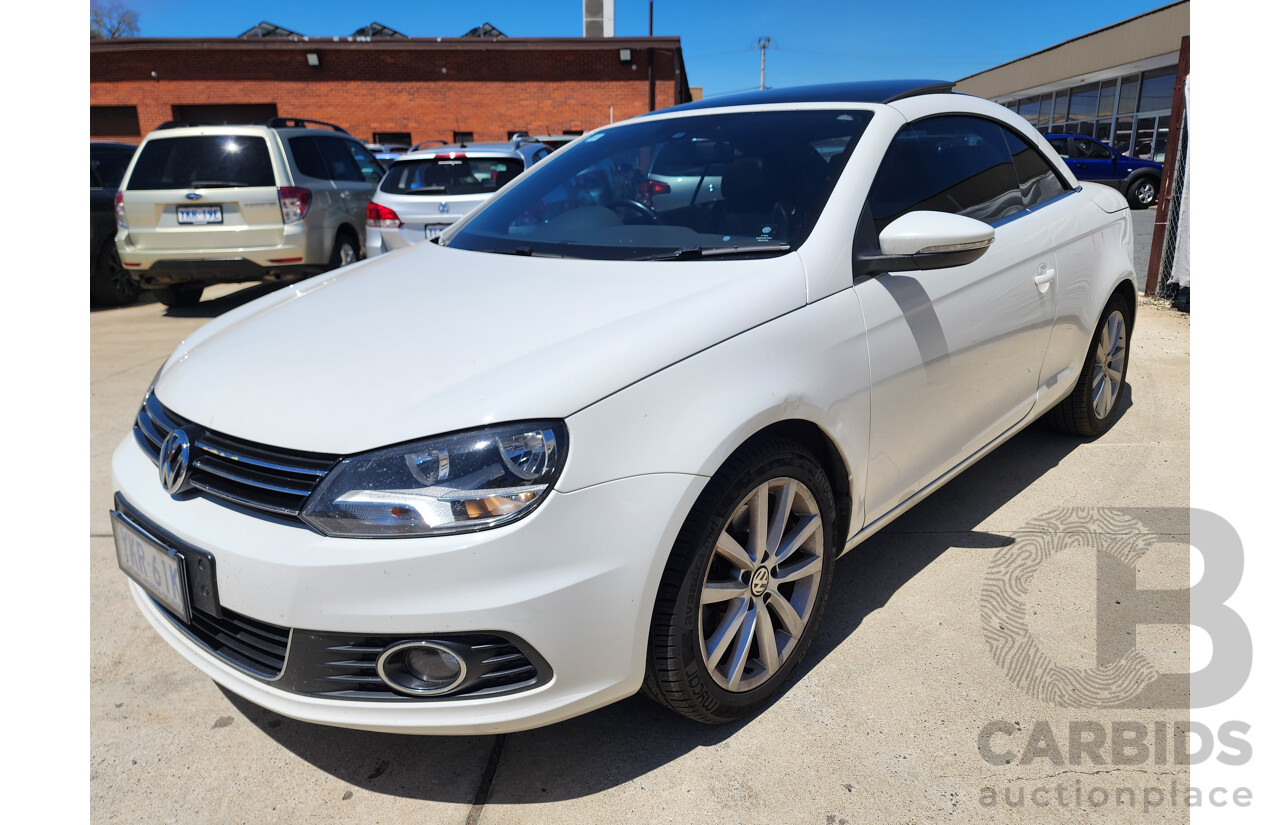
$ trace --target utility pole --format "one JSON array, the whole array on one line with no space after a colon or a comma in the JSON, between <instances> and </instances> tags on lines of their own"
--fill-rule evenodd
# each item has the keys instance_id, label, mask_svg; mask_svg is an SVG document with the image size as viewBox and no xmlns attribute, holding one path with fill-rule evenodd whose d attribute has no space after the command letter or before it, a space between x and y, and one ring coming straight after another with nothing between
<instances>
[{"instance_id":1,"label":"utility pole","mask_svg":"<svg viewBox=\"0 0 1280 825\"><path fill-rule=\"evenodd\" d=\"M765 90L765 75L766 51L770 46L771 38L767 36L758 38L757 47L761 50L760 63L760 91Z\"/></svg>"},{"instance_id":2,"label":"utility pole","mask_svg":"<svg viewBox=\"0 0 1280 825\"><path fill-rule=\"evenodd\" d=\"M648 106L650 112L656 110L656 95L654 69L654 50L651 45L647 51L648 75L648 91L649 95ZM649 1L649 36L651 40L653 36L653 0Z\"/></svg>"}]
</instances>

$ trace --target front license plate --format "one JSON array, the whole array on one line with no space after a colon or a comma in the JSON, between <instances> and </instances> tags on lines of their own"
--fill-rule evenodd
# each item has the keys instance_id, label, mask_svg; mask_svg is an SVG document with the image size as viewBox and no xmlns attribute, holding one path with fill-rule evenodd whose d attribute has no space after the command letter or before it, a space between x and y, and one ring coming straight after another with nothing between
<instances>
[{"instance_id":1,"label":"front license plate","mask_svg":"<svg viewBox=\"0 0 1280 825\"><path fill-rule=\"evenodd\" d=\"M112 525L119 567L152 596L185 622L190 620L188 605L186 574L183 558L175 551L162 545L136 529L117 512L112 512Z\"/></svg>"},{"instance_id":2,"label":"front license plate","mask_svg":"<svg viewBox=\"0 0 1280 825\"><path fill-rule=\"evenodd\" d=\"M221 205L214 206L184 207L177 207L178 224L186 224L199 225L223 222L223 214Z\"/></svg>"},{"instance_id":3,"label":"front license plate","mask_svg":"<svg viewBox=\"0 0 1280 825\"><path fill-rule=\"evenodd\" d=\"M427 241L440 235L447 225L448 224L435 224L437 225L427 224L425 227L425 237Z\"/></svg>"}]
</instances>

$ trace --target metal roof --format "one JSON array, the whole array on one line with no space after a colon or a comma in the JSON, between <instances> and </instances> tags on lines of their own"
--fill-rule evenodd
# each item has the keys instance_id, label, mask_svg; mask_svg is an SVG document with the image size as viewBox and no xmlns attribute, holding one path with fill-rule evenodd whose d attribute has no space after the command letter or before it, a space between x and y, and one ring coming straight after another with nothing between
<instances>
[{"instance_id":1,"label":"metal roof","mask_svg":"<svg viewBox=\"0 0 1280 825\"><path fill-rule=\"evenodd\" d=\"M731 106L782 103L837 102L868 103L887 103L916 95L953 92L953 81L911 79L883 80L822 84L771 89L718 96L662 110L668 112Z\"/></svg>"}]
</instances>

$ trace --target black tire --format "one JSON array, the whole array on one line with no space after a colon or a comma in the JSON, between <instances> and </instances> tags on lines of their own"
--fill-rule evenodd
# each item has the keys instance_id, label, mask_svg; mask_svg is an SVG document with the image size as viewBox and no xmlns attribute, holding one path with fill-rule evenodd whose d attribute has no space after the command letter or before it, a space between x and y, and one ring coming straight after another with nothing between
<instances>
[{"instance_id":1,"label":"black tire","mask_svg":"<svg viewBox=\"0 0 1280 825\"><path fill-rule=\"evenodd\" d=\"M91 304L104 307L115 307L129 305L137 300L140 290L139 286L134 282L129 272L122 266L113 237L104 243L99 250L95 260L90 282Z\"/></svg>"},{"instance_id":2,"label":"black tire","mask_svg":"<svg viewBox=\"0 0 1280 825\"><path fill-rule=\"evenodd\" d=\"M1148 176L1138 178L1130 184L1126 193L1126 197L1131 208L1135 210L1145 209L1155 204L1159 194L1160 180Z\"/></svg>"},{"instance_id":3,"label":"black tire","mask_svg":"<svg viewBox=\"0 0 1280 825\"><path fill-rule=\"evenodd\" d=\"M196 306L200 301L205 285L200 283L180 283L154 289L158 302L168 307L177 308Z\"/></svg>"},{"instance_id":4,"label":"black tire","mask_svg":"<svg viewBox=\"0 0 1280 825\"><path fill-rule=\"evenodd\" d=\"M337 232L331 253L329 264L330 270L352 263L360 259L360 246L358 240L348 231L344 229Z\"/></svg>"},{"instance_id":5,"label":"black tire","mask_svg":"<svg viewBox=\"0 0 1280 825\"><path fill-rule=\"evenodd\" d=\"M699 496L677 539L659 586L650 631L643 693L686 717L707 723L724 723L747 716L761 707L782 688L805 653L818 626L831 583L834 562L835 504L831 485L818 463L797 442L766 436L744 446L728 460ZM772 524L790 482L793 494L780 530L768 530L755 560L751 559L752 503L763 487L767 517L761 524ZM737 542L739 563L731 563L722 532L730 539L745 538L747 543ZM778 562L772 550L796 546ZM765 653L765 635L772 644L773 666ZM788 537L803 537L803 542L787 542ZM716 597L717 592L741 594ZM742 616L735 626L730 617Z\"/></svg>"},{"instance_id":6,"label":"black tire","mask_svg":"<svg viewBox=\"0 0 1280 825\"><path fill-rule=\"evenodd\" d=\"M1127 373L1130 337L1133 324L1133 310L1118 294L1111 298L1103 312L1091 340L1078 380L1070 395L1061 402L1046 415L1046 421L1059 430L1083 437L1094 437L1105 433L1117 418ZM1119 321L1120 351L1116 353L1110 342L1116 333L1112 325ZM1112 400L1109 404L1101 405L1095 395L1096 389L1105 390ZM1105 375L1099 375L1099 368L1105 362L1109 367ZM1119 370L1115 370L1115 358L1118 353L1121 361ZM1117 371L1119 375L1118 383L1113 376ZM1095 388L1095 382L1102 384L1100 388Z\"/></svg>"}]
</instances>

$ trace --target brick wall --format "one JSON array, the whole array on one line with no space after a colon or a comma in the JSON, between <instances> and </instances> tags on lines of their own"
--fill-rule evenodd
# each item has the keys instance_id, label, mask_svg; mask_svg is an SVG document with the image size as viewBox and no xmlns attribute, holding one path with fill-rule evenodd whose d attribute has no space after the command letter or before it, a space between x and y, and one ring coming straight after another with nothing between
<instances>
[{"instance_id":1,"label":"brick wall","mask_svg":"<svg viewBox=\"0 0 1280 825\"><path fill-rule=\"evenodd\" d=\"M653 42L656 109L679 103L677 85L683 81L678 38L641 39L637 41L578 41L558 48L530 39L491 42L411 41L355 43L240 41L120 41L91 45L90 101L93 106L136 106L142 136L173 116L173 105L275 103L280 116L305 117L337 123L359 138L370 140L374 132L411 132L414 141L451 138L453 131L474 131L476 141L505 140L509 130L521 129L537 134L591 129L615 121L648 111L647 43ZM93 139L139 140L138 136L93 135ZM621 62L618 49L631 46L631 62ZM308 66L306 54L319 54L320 67Z\"/></svg>"}]
</instances>

